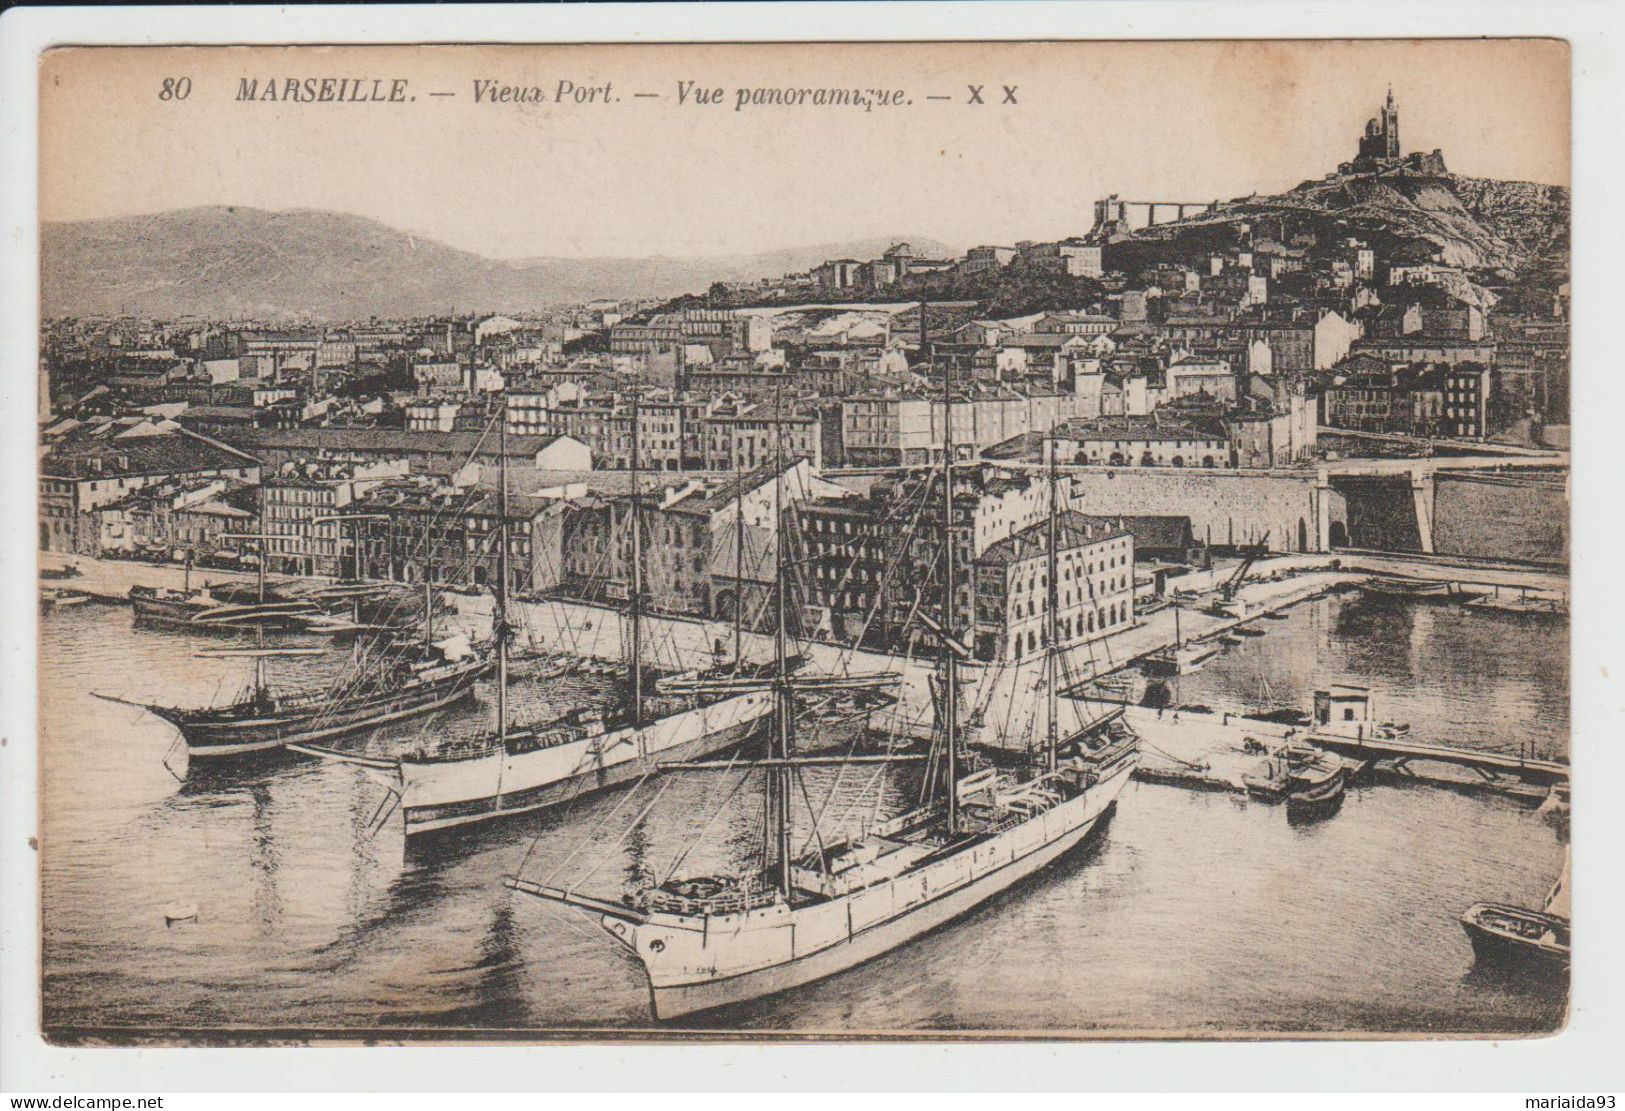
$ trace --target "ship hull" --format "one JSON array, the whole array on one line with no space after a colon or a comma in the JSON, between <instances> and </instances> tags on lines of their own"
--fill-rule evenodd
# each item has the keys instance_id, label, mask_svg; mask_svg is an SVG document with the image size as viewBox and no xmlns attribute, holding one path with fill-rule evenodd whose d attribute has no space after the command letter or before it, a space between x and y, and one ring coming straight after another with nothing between
<instances>
[{"instance_id":1,"label":"ship hull","mask_svg":"<svg viewBox=\"0 0 1625 1111\"><path fill-rule=\"evenodd\" d=\"M190 625L198 614L208 607L191 602L173 601L136 597L131 599L133 612L136 618L146 622L181 625Z\"/></svg>"},{"instance_id":2,"label":"ship hull","mask_svg":"<svg viewBox=\"0 0 1625 1111\"><path fill-rule=\"evenodd\" d=\"M438 710L471 698L481 671L471 671L440 682L424 684L422 688L392 691L335 712L330 706L302 713L251 718L219 723L189 721L172 714L162 714L182 731L190 757L212 758L245 755L366 731L392 722Z\"/></svg>"},{"instance_id":3,"label":"ship hull","mask_svg":"<svg viewBox=\"0 0 1625 1111\"><path fill-rule=\"evenodd\" d=\"M1510 915L1552 930L1567 932L1566 922L1549 915L1524 909L1496 904L1477 904L1462 917L1462 925L1472 945L1476 960L1505 967L1563 970L1570 965L1570 951L1568 945L1526 937L1498 929L1478 918L1486 912Z\"/></svg>"},{"instance_id":4,"label":"ship hull","mask_svg":"<svg viewBox=\"0 0 1625 1111\"><path fill-rule=\"evenodd\" d=\"M791 911L761 912L737 931L720 926L695 949L692 929L680 931L653 923L633 926L607 918L602 925L636 952L649 973L652 1012L657 1020L668 1020L768 996L843 972L909 942L961 916L1042 869L1081 844L1097 826L1127 784L1136 761L1130 759L1084 794L974 849L914 872L812 908L828 923L797 922L807 911ZM706 946L713 949L718 973L699 976L670 971L662 955L671 952L688 954L678 959L703 961ZM864 903L879 898L907 898L916 891L921 899L864 925ZM731 974L719 974L732 960L749 957L749 948L781 953L787 958ZM928 875L932 870L954 871L971 852L988 863L979 871L973 858L961 882ZM1046 823L1043 837L1031 846L1022 846L1020 833L1039 823ZM808 935L818 938L804 955L796 951ZM929 894L936 880L946 881L938 894Z\"/></svg>"},{"instance_id":5,"label":"ship hull","mask_svg":"<svg viewBox=\"0 0 1625 1111\"><path fill-rule=\"evenodd\" d=\"M1453 600L1477 597L1476 593L1459 592L1453 583L1426 581L1374 579L1364 584L1364 590L1381 596L1403 598L1437 600Z\"/></svg>"},{"instance_id":6,"label":"ship hull","mask_svg":"<svg viewBox=\"0 0 1625 1111\"><path fill-rule=\"evenodd\" d=\"M641 748L636 730L626 729L531 752L492 754L463 760L402 762L402 812L408 837L545 808L638 780L658 762L694 759L748 740L769 717L773 702L768 694L749 694L660 719L643 728Z\"/></svg>"},{"instance_id":7,"label":"ship hull","mask_svg":"<svg viewBox=\"0 0 1625 1111\"><path fill-rule=\"evenodd\" d=\"M1346 782L1346 770L1340 765L1336 770L1319 778L1306 781L1294 775L1286 797L1289 817L1302 820L1309 820L1332 816L1341 808L1344 798Z\"/></svg>"},{"instance_id":8,"label":"ship hull","mask_svg":"<svg viewBox=\"0 0 1625 1111\"><path fill-rule=\"evenodd\" d=\"M132 599L132 608L136 619L146 624L159 624L206 630L231 630L245 628L260 628L282 631L296 628L321 611L312 605L296 603L271 603L261 606L243 606L199 605L193 602L146 599Z\"/></svg>"}]
</instances>

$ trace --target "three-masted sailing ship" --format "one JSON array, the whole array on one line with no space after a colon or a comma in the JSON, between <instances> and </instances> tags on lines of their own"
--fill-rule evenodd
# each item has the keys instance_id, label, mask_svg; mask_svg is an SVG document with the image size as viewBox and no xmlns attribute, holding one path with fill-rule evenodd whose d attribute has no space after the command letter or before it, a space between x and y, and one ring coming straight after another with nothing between
<instances>
[{"instance_id":1,"label":"three-masted sailing ship","mask_svg":"<svg viewBox=\"0 0 1625 1111\"><path fill-rule=\"evenodd\" d=\"M493 617L498 676L496 731L471 741L440 744L391 759L356 758L352 761L392 774L407 836L538 810L638 779L658 760L692 759L747 741L764 727L773 710L770 694L753 686L647 690L642 646L644 590L638 443L638 404L634 394L633 405L630 590L626 615L630 637L625 686L607 705L577 707L549 720L516 728L509 720L507 690L509 658L515 630L510 614L507 519L507 477L504 465L499 493L499 563ZM505 443L507 418L501 417Z\"/></svg>"},{"instance_id":2,"label":"three-masted sailing ship","mask_svg":"<svg viewBox=\"0 0 1625 1111\"><path fill-rule=\"evenodd\" d=\"M895 676L802 677L787 668L783 518L778 531L777 668L764 679L732 679L728 690L748 689L771 702L775 726L765 758L665 763L665 772L729 770L748 766L763 769L766 857L760 868L735 875L690 876L643 887L623 899L606 899L517 875L505 881L512 890L586 910L641 963L647 975L653 1017L668 1019L765 996L841 972L911 940L995 897L1080 844L1114 804L1138 761L1138 741L1117 712L1062 738L1056 704L1060 685L1056 511L1052 497L1046 667L1048 717L1043 743L1020 750L967 748L961 722L960 661L971 654L959 633L954 504L954 451L950 431L945 441L941 535L943 591L939 619L928 623L940 646L935 696L937 729L921 804L852 837L826 844L814 827L818 845L799 855L792 847L791 800L803 765L919 759L913 754L831 757L798 754L795 727L798 700L841 684L895 682Z\"/></svg>"}]
</instances>

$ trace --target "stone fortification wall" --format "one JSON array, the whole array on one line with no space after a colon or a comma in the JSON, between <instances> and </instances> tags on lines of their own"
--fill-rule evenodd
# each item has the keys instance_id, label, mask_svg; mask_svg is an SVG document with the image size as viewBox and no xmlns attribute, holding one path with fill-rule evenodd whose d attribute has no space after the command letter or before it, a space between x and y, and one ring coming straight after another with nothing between
<instances>
[{"instance_id":1,"label":"stone fortification wall","mask_svg":"<svg viewBox=\"0 0 1625 1111\"><path fill-rule=\"evenodd\" d=\"M1565 481L1558 476L1473 473L1441 474L1437 477L1434 505L1434 542L1437 553L1532 562L1566 562L1569 558L1569 508Z\"/></svg>"},{"instance_id":2,"label":"stone fortification wall","mask_svg":"<svg viewBox=\"0 0 1625 1111\"><path fill-rule=\"evenodd\" d=\"M1334 545L1346 544L1356 548L1398 552L1420 552L1423 546L1411 480L1407 475L1381 479L1333 480L1339 488L1342 527L1333 529Z\"/></svg>"},{"instance_id":3,"label":"stone fortification wall","mask_svg":"<svg viewBox=\"0 0 1625 1111\"><path fill-rule=\"evenodd\" d=\"M1080 481L1075 509L1089 514L1178 515L1191 517L1194 539L1217 546L1255 543L1268 535L1270 549L1278 551L1323 551L1317 520L1322 501L1331 502L1326 490L1317 490L1315 473L1285 474L1157 468L1105 468L1079 468Z\"/></svg>"}]
</instances>

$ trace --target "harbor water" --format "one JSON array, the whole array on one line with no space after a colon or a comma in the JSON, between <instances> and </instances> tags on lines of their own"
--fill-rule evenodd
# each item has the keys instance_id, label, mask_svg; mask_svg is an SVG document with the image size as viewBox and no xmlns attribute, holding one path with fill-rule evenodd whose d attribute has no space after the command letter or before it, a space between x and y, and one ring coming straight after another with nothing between
<instances>
[{"instance_id":1,"label":"harbor water","mask_svg":"<svg viewBox=\"0 0 1625 1111\"><path fill-rule=\"evenodd\" d=\"M95 699L91 691L186 705L229 697L244 682L244 661L193 658L221 642L133 626L128 608L97 604L54 612L42 620L41 783L45 1025L62 1035L131 1033L207 1038L259 1032L548 1032L649 1026L642 970L587 917L506 890L501 878L518 870L613 899L635 881L716 870L753 850L761 829L758 797L738 772L659 777L636 789L582 799L554 812L450 832L406 848L397 815L370 831L386 793L365 770L287 756L228 771L190 768L171 728L139 709ZM1131 784L1099 834L1054 867L954 923L848 973L775 997L689 1020L694 1028L833 1033L988 1030L1099 1036L1250 1033L1524 1034L1556 1030L1567 1009L1567 983L1477 967L1458 915L1480 899L1537 906L1560 869L1564 848L1540 814L1514 799L1383 781L1355 786L1334 818L1293 825L1282 807L1153 784ZM1409 722L1414 738L1567 756L1567 625L1350 593L1304 603L1178 681L1177 702L1240 711L1263 704L1307 706L1314 687L1343 681L1373 687L1382 719ZM917 772L881 773L861 765L807 775L807 804L851 829L908 802ZM382 754L482 729L494 698L485 686L480 704L351 742ZM514 680L518 720L591 694L586 686ZM274 662L284 680L342 666L339 648L323 659ZM165 924L165 906L196 903L197 920ZM628 831L628 820L658 794L646 823Z\"/></svg>"}]
</instances>

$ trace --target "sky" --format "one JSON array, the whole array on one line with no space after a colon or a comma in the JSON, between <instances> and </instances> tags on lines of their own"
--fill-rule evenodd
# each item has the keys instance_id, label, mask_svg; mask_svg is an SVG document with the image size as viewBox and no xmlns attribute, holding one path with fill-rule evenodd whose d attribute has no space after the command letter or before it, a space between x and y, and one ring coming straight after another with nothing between
<instances>
[{"instance_id":1,"label":"sky","mask_svg":"<svg viewBox=\"0 0 1625 1111\"><path fill-rule=\"evenodd\" d=\"M1391 83L1399 107L1404 151L1442 149L1450 170L1469 175L1567 185L1569 172L1569 54L1555 40L1426 40L1414 41L986 44L881 44L63 49L46 55L41 69L41 217L75 220L211 205L351 212L491 258L740 254L898 234L932 238L956 249L1086 232L1096 198L1204 201L1286 189L1348 160ZM237 100L241 78L269 81L356 78L385 97L404 78L399 102L299 103ZM896 89L898 105L736 105L740 89ZM544 103L475 103L475 81L542 89ZM717 104L678 98L680 83L722 91Z\"/></svg>"}]
</instances>

